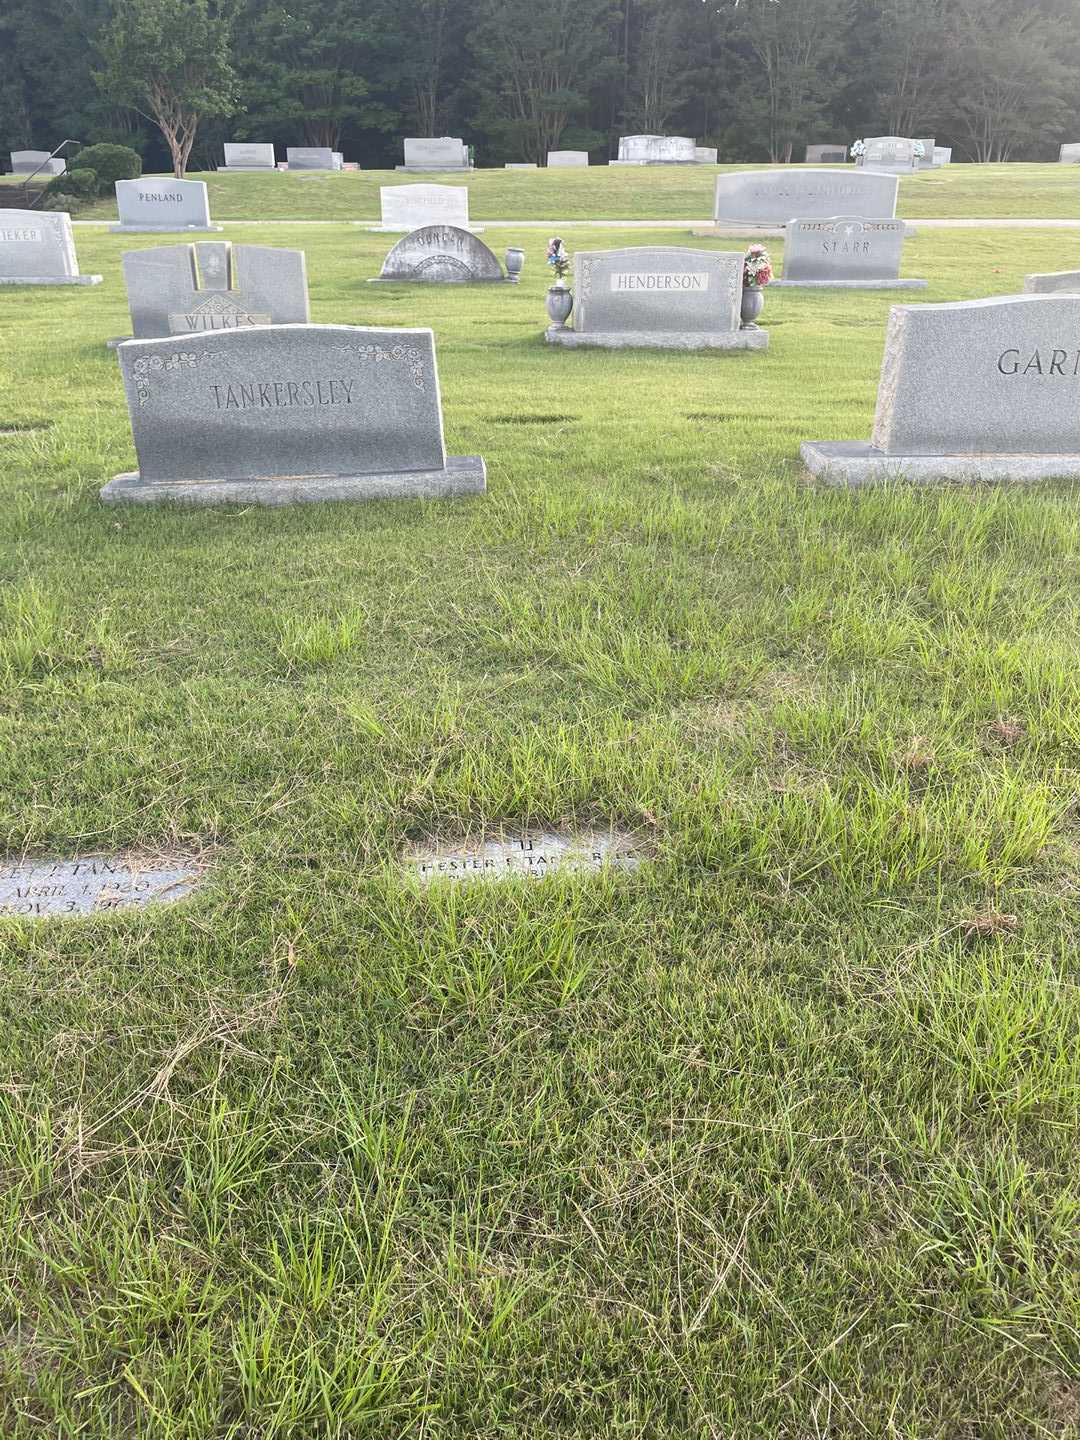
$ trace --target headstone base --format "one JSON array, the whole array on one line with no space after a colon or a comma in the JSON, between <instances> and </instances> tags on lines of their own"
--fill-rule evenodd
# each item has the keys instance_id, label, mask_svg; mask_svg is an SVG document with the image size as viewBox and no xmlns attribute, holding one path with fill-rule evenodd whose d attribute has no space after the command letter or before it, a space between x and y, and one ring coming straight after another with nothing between
<instances>
[{"instance_id":1,"label":"headstone base","mask_svg":"<svg viewBox=\"0 0 1080 1440\"><path fill-rule=\"evenodd\" d=\"M699 162L694 158L683 160L661 159L609 160L608 167L633 167L674 165L679 166L691 166L707 162Z\"/></svg>"},{"instance_id":2,"label":"headstone base","mask_svg":"<svg viewBox=\"0 0 1080 1440\"><path fill-rule=\"evenodd\" d=\"M220 225L211 225L207 227L197 226L167 225L163 226L149 225L118 225L109 226L110 233L130 234L143 233L153 234L202 233L219 232L224 228Z\"/></svg>"},{"instance_id":3,"label":"headstone base","mask_svg":"<svg viewBox=\"0 0 1080 1440\"><path fill-rule=\"evenodd\" d=\"M143 482L137 471L118 475L101 489L100 498L107 503L132 503L153 504L176 502L199 505L236 504L273 506L309 502L450 498L486 492L486 467L482 456L449 456L444 470L342 476L229 480L207 480Z\"/></svg>"},{"instance_id":4,"label":"headstone base","mask_svg":"<svg viewBox=\"0 0 1080 1440\"><path fill-rule=\"evenodd\" d=\"M927 288L929 282L924 279L838 280L805 281L780 279L771 281L769 289L782 288L865 290L917 290Z\"/></svg>"},{"instance_id":5,"label":"headstone base","mask_svg":"<svg viewBox=\"0 0 1080 1440\"><path fill-rule=\"evenodd\" d=\"M1034 481L1050 479L1080 480L1080 454L1045 455L1039 454L1009 454L918 456L888 455L865 442L839 441L835 442L804 442L800 448L802 460L809 472L826 484L841 486L857 486L894 481L925 483L952 481L971 483L983 481Z\"/></svg>"},{"instance_id":6,"label":"headstone base","mask_svg":"<svg viewBox=\"0 0 1080 1440\"><path fill-rule=\"evenodd\" d=\"M572 348L596 348L613 349L636 348L672 350L766 350L769 344L768 331L757 327L723 332L579 332L553 325L544 332L547 343Z\"/></svg>"},{"instance_id":7,"label":"headstone base","mask_svg":"<svg viewBox=\"0 0 1080 1440\"><path fill-rule=\"evenodd\" d=\"M419 166L395 165L395 171L403 173L468 173L474 170L475 166L449 166L431 164Z\"/></svg>"},{"instance_id":8,"label":"headstone base","mask_svg":"<svg viewBox=\"0 0 1080 1440\"><path fill-rule=\"evenodd\" d=\"M267 174L278 173L278 168L275 166L218 166L216 173L223 173L227 174L236 173L262 173Z\"/></svg>"},{"instance_id":9,"label":"headstone base","mask_svg":"<svg viewBox=\"0 0 1080 1440\"><path fill-rule=\"evenodd\" d=\"M79 275L73 276L39 277L0 277L0 285L41 286L85 286L101 284L103 279L102 275Z\"/></svg>"},{"instance_id":10,"label":"headstone base","mask_svg":"<svg viewBox=\"0 0 1080 1440\"><path fill-rule=\"evenodd\" d=\"M413 233L420 226L389 226L375 225L362 221L354 221L350 223L363 227L370 233L380 233L405 235ZM485 233L484 226L468 225L457 225L453 228L464 230L471 234L476 235Z\"/></svg>"}]
</instances>

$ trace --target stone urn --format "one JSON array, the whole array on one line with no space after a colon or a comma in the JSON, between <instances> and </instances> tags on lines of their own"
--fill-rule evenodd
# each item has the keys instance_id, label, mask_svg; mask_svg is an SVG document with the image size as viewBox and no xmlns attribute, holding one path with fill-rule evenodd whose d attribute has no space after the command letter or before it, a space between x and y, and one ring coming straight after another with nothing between
<instances>
[{"instance_id":1,"label":"stone urn","mask_svg":"<svg viewBox=\"0 0 1080 1440\"><path fill-rule=\"evenodd\" d=\"M518 283L525 259L525 253L522 249L515 247L507 247L505 254L505 264L508 277L511 283Z\"/></svg>"},{"instance_id":2,"label":"stone urn","mask_svg":"<svg viewBox=\"0 0 1080 1440\"><path fill-rule=\"evenodd\" d=\"M760 287L745 287L742 292L741 309L741 329L758 329L756 322L764 307L764 289Z\"/></svg>"},{"instance_id":3,"label":"stone urn","mask_svg":"<svg viewBox=\"0 0 1080 1440\"><path fill-rule=\"evenodd\" d=\"M573 293L564 283L560 282L548 288L546 299L547 312L555 328L564 328L573 308Z\"/></svg>"}]
</instances>

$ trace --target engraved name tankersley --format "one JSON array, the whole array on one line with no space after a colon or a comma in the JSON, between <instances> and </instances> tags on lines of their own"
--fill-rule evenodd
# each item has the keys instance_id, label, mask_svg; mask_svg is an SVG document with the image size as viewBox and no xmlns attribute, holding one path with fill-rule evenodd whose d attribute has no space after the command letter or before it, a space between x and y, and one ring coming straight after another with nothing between
<instances>
[{"instance_id":1,"label":"engraved name tankersley","mask_svg":"<svg viewBox=\"0 0 1080 1440\"><path fill-rule=\"evenodd\" d=\"M997 367L1000 373L1006 376L1031 375L1070 377L1080 376L1080 349L1070 350L1056 348L1052 350L1008 348L1000 354L997 361Z\"/></svg>"},{"instance_id":2,"label":"engraved name tankersley","mask_svg":"<svg viewBox=\"0 0 1080 1440\"><path fill-rule=\"evenodd\" d=\"M298 382L286 381L234 384L211 384L209 388L218 410L228 409L303 408L352 404L355 382L338 378Z\"/></svg>"}]
</instances>

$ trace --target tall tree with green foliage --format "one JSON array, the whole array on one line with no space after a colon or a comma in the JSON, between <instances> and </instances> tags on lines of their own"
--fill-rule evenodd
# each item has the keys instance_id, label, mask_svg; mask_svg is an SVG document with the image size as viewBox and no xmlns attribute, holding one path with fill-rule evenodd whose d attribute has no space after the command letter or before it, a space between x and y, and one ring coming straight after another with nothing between
<instances>
[{"instance_id":1,"label":"tall tree with green foliage","mask_svg":"<svg viewBox=\"0 0 1080 1440\"><path fill-rule=\"evenodd\" d=\"M235 0L116 0L115 8L98 41L102 67L95 77L109 101L128 105L158 126L169 148L175 176L183 178L202 116L229 113L235 105L236 77L231 61L231 35L235 12Z\"/></svg>"}]
</instances>

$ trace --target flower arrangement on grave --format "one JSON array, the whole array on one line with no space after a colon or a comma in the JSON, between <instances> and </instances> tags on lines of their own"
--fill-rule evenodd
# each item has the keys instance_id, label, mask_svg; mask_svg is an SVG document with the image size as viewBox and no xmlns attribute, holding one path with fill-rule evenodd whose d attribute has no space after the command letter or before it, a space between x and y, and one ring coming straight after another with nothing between
<instances>
[{"instance_id":1,"label":"flower arrangement on grave","mask_svg":"<svg viewBox=\"0 0 1080 1440\"><path fill-rule=\"evenodd\" d=\"M925 143L921 140L916 140L913 145L913 152L914 158L920 160L924 158L926 153Z\"/></svg>"},{"instance_id":2,"label":"flower arrangement on grave","mask_svg":"<svg viewBox=\"0 0 1080 1440\"><path fill-rule=\"evenodd\" d=\"M866 147L865 143L862 139L858 139L850 146L850 156L854 159L858 160L864 158L866 151Z\"/></svg>"},{"instance_id":3,"label":"flower arrangement on grave","mask_svg":"<svg viewBox=\"0 0 1080 1440\"><path fill-rule=\"evenodd\" d=\"M744 272L743 281L745 289L764 289L773 280L773 272L771 258L765 247L760 244L752 244L744 256Z\"/></svg>"},{"instance_id":4,"label":"flower arrangement on grave","mask_svg":"<svg viewBox=\"0 0 1080 1440\"><path fill-rule=\"evenodd\" d=\"M563 284L570 269L571 259L560 237L552 237L549 241L547 249L547 264L554 270L557 284Z\"/></svg>"}]
</instances>

